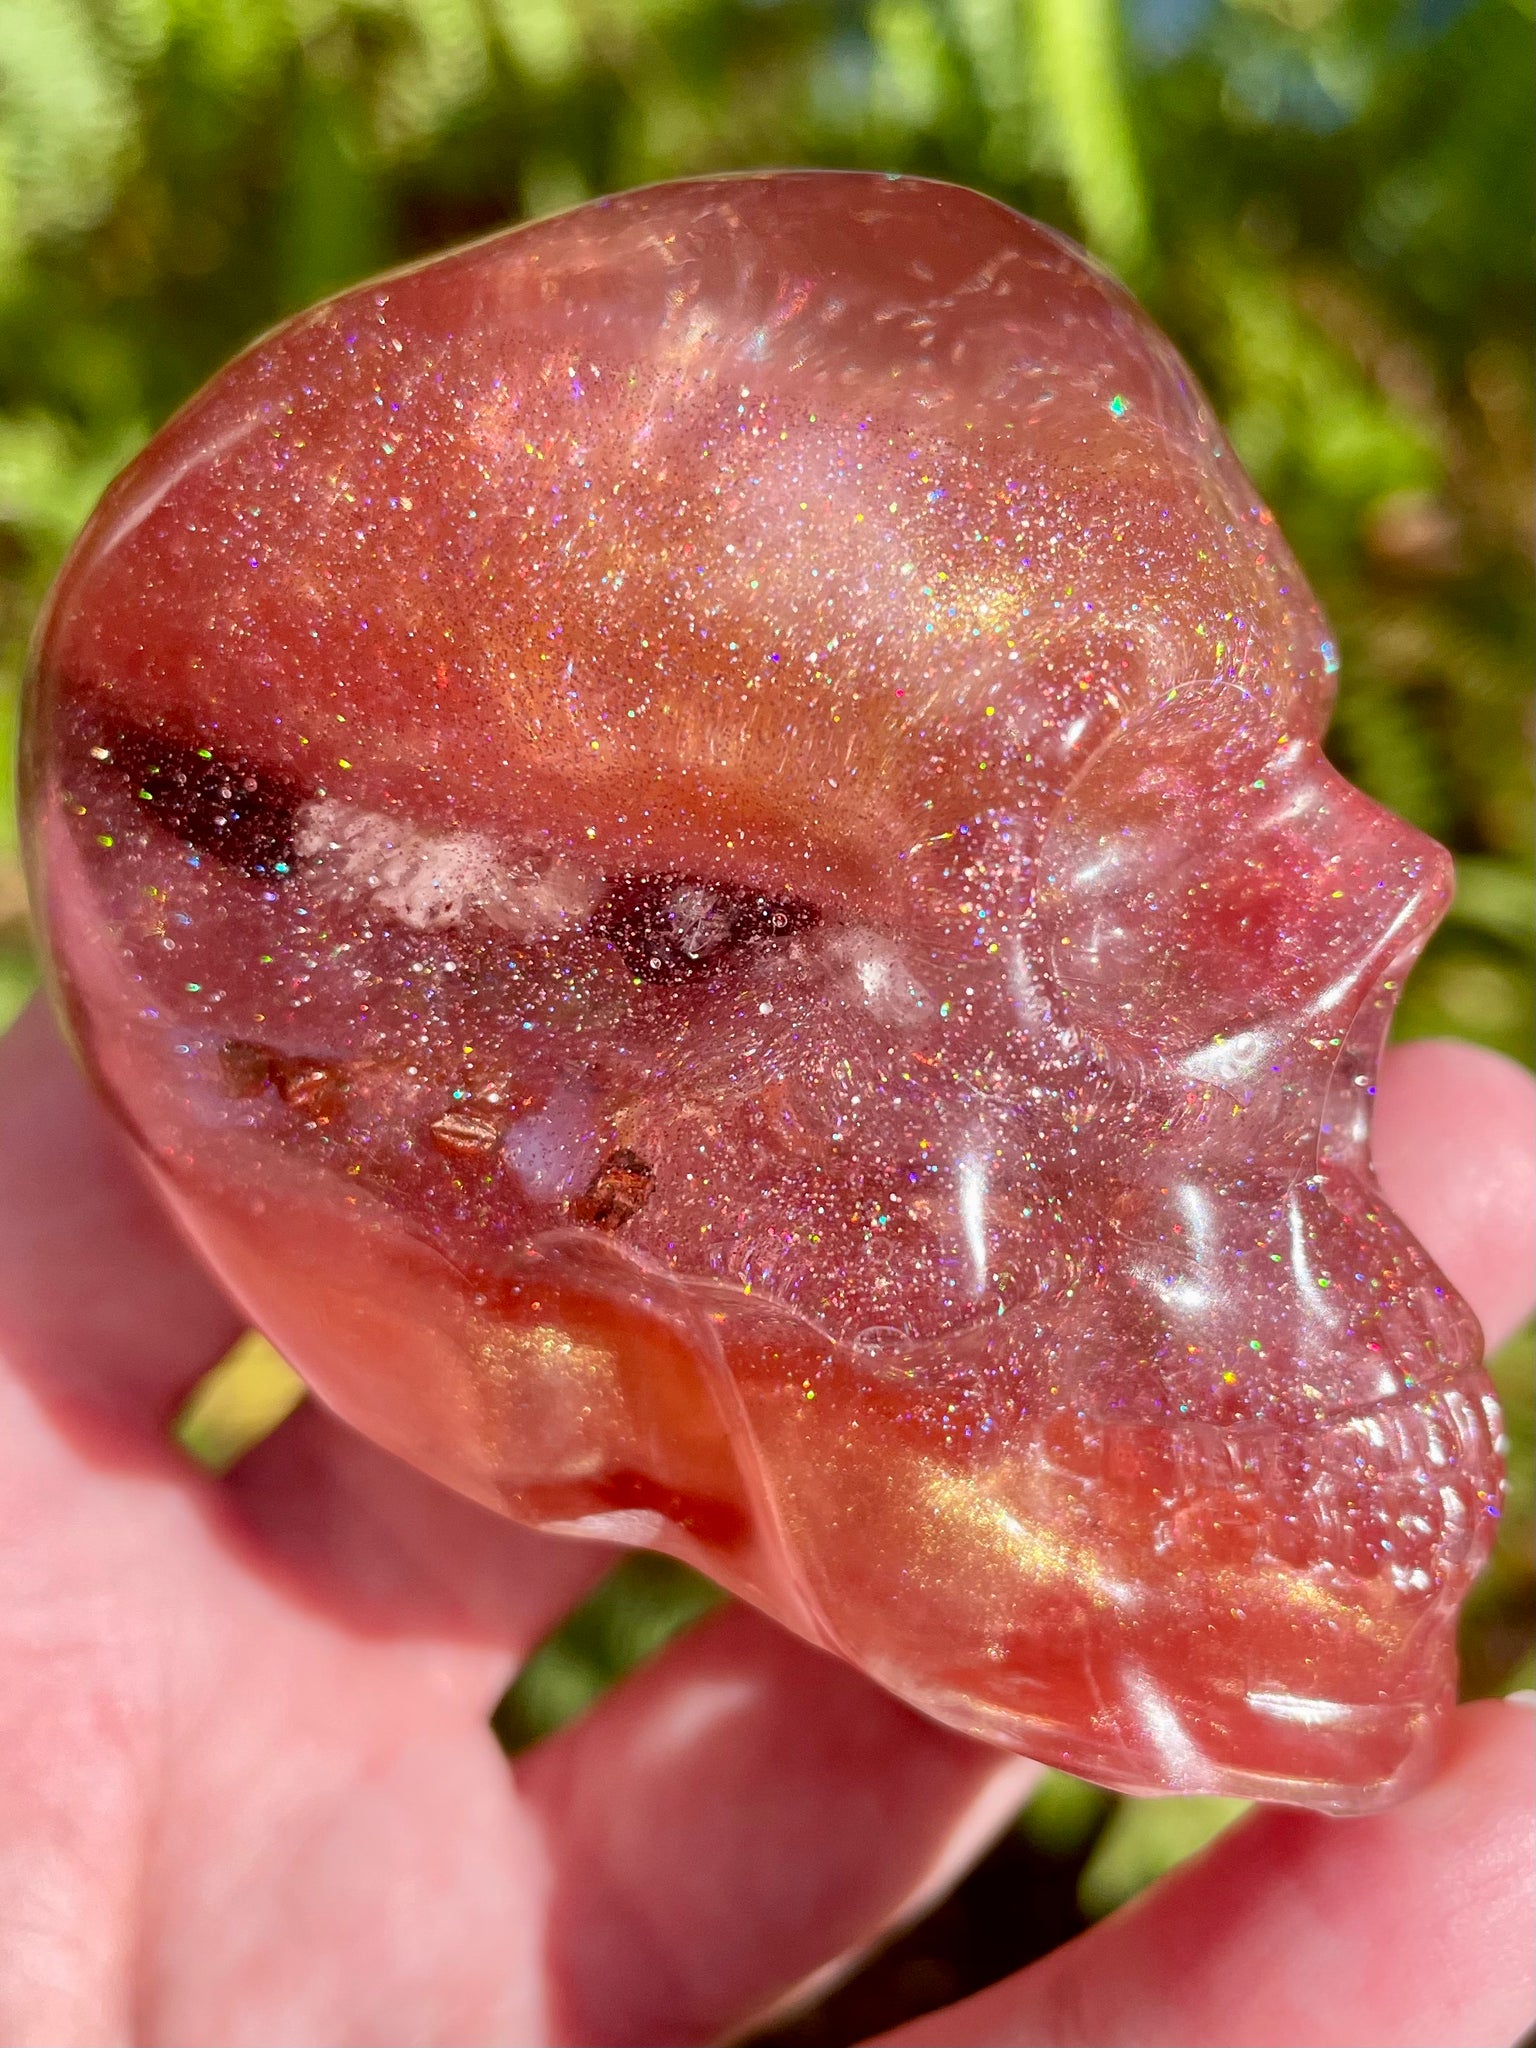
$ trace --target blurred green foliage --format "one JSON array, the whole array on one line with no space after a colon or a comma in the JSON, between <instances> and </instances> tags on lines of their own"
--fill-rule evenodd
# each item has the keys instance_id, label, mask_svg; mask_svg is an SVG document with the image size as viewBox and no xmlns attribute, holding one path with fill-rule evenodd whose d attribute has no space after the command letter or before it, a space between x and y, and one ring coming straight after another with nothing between
<instances>
[{"instance_id":1,"label":"blurred green foliage","mask_svg":"<svg viewBox=\"0 0 1536 2048\"><path fill-rule=\"evenodd\" d=\"M173 407L242 343L284 314L379 267L628 183L726 168L810 162L912 170L981 186L1085 239L1125 274L1192 360L1334 617L1343 660L1334 754L1365 789L1453 846L1460 874L1458 901L1404 997L1401 1031L1456 1033L1529 1058L1533 1019L1531 741L1531 0L0 0L0 739L9 740L29 625L66 545L103 485ZM695 1582L647 1562L553 1642L501 1714L513 1747L554 1726L705 1604ZM1470 1683L1492 1690L1530 1663L1531 1406L1529 1345L1499 1362L1516 1445L1505 1546L1470 1608L1465 1648ZM1173 1814L1159 1838L1153 1804L1103 1811L1078 1799L1080 1825L1102 1831L1082 1881L1101 1904L1165 1865L1209 1815ZM10 802L0 808L0 1016L15 1008L33 979Z\"/></svg>"}]
</instances>

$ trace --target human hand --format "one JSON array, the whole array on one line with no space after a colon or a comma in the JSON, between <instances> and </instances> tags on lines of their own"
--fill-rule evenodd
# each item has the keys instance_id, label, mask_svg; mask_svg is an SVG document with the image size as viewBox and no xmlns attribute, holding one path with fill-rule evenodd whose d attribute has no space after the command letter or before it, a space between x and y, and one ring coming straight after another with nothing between
<instances>
[{"instance_id":1,"label":"human hand","mask_svg":"<svg viewBox=\"0 0 1536 2048\"><path fill-rule=\"evenodd\" d=\"M731 1609L688 1634L565 1731L509 1767L487 1723L513 1667L610 1565L613 1553L503 1524L393 1461L309 1404L223 1482L193 1469L166 1433L186 1390L232 1343L240 1321L146 1194L123 1147L36 1008L0 1046L0 1671L0 2039L13 2044L698 2043L732 2032L911 1915L956 1877L1026 1794L1034 1767L944 1731L746 1609ZM1533 1718L1521 1708L1485 1703L1459 1711L1437 1781L1403 1807L1355 1822L1261 1809L1137 1903L1003 1984L888 2037L909 2044L1112 2044L1493 2044L1513 2040L1531 2016ZM1529 1306L1532 1214L1529 1077L1465 1046L1416 1045L1386 1062L1375 1152L1388 1193L1499 1339Z\"/></svg>"}]
</instances>

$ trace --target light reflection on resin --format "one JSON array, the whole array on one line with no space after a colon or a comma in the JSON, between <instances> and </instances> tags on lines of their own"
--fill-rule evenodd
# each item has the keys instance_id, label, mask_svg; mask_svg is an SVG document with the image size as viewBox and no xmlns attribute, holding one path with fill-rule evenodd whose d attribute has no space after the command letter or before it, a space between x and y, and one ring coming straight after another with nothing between
<instances>
[{"instance_id":1,"label":"light reflection on resin","mask_svg":"<svg viewBox=\"0 0 1536 2048\"><path fill-rule=\"evenodd\" d=\"M26 752L31 861L60 993L83 1053L218 1272L325 1400L379 1442L518 1519L671 1550L945 1721L1118 1786L1251 1793L1350 1811L1396 1795L1426 1770L1452 1681L1451 1625L1497 1511L1496 1421L1471 1316L1378 1196L1366 1152L1374 1067L1402 975L1446 901L1447 857L1340 780L1319 750L1338 660L1300 573L1176 356L1120 289L1062 240L977 195L911 180L813 173L670 186L586 207L342 296L263 340L193 401L109 493L60 580L33 664Z\"/></svg>"}]
</instances>

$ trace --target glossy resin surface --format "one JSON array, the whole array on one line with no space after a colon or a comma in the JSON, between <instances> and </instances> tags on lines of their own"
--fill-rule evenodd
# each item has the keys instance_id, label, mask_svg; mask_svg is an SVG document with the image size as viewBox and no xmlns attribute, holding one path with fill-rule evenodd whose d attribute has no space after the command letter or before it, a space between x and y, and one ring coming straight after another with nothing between
<instances>
[{"instance_id":1,"label":"glossy resin surface","mask_svg":"<svg viewBox=\"0 0 1536 2048\"><path fill-rule=\"evenodd\" d=\"M1393 1796L1426 1768L1453 1677L1451 1626L1497 1507L1496 1423L1472 1318L1381 1200L1367 1158L1372 1076L1398 984L1447 897L1447 856L1341 781L1319 750L1337 661L1306 583L1176 355L1119 287L1060 238L978 195L908 179L799 173L667 187L597 203L346 294L258 343L176 418L108 494L62 576L36 649L26 748L31 860L59 990L81 1048L192 1234L249 1312L344 1418L456 1487L528 1523L667 1548L952 1724L1119 1786L1247 1792L1349 1810Z\"/></svg>"}]
</instances>

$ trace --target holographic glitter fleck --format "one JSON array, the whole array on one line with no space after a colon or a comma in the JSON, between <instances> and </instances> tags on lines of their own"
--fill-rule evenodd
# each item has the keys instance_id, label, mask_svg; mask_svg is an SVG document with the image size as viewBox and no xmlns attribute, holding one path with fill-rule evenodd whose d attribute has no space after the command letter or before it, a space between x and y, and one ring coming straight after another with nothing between
<instances>
[{"instance_id":1,"label":"holographic glitter fleck","mask_svg":"<svg viewBox=\"0 0 1536 2048\"><path fill-rule=\"evenodd\" d=\"M1376 1192L1367 1156L1372 1080L1396 987L1447 898L1446 856L1342 782L1319 749L1338 657L1302 577L1180 361L1126 295L1066 242L978 195L914 180L808 173L663 187L579 209L349 293L263 339L178 416L108 494L59 581L30 680L26 791L36 898L77 1042L207 1256L326 1401L379 1441L509 1516L671 1550L944 1721L1119 1786L1252 1793L1349 1811L1396 1795L1425 1771L1452 1684L1451 1624L1498 1507L1497 1426L1472 1319Z\"/></svg>"}]
</instances>

